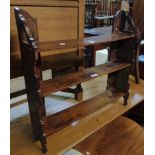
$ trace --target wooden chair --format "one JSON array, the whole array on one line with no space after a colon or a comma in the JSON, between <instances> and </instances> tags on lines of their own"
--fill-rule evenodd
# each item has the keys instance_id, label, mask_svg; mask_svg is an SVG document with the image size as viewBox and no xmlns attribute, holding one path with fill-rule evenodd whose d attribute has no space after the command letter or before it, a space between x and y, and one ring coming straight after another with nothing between
<instances>
[{"instance_id":1,"label":"wooden chair","mask_svg":"<svg viewBox=\"0 0 155 155\"><path fill-rule=\"evenodd\" d=\"M93 42L87 38L80 40L69 40L65 41L45 42L40 43L38 40L37 25L37 20L29 15L27 12L16 7L15 8L15 14L18 32L21 52L21 56L25 81L27 95L31 121L33 137L41 142L43 152L47 152L47 146L46 137L51 134L88 115L102 108L106 105L116 100L121 97L125 98L124 99L124 104L126 106L129 95L129 83L128 83L130 67L130 52L135 42L135 35L131 35L123 36L122 39L123 42L117 46L119 48L117 57L119 61L105 63L96 67L92 67L75 73L64 75L63 78L61 76L48 80L43 81L42 76L42 69L41 52L48 50L67 48L79 47L79 44L84 47L89 45L115 42L121 40L121 36L117 35L113 35L111 39L108 37L103 38L97 37ZM44 97L49 95L54 92L62 90L75 85L78 85L78 89L82 89L81 88L80 84L87 81L99 76L103 76L104 74L108 74L107 91L100 94L90 99L81 102L71 107L56 113L52 115L46 116L46 112L45 103ZM124 44L125 40L127 42L126 46L124 48ZM132 45L128 44L129 41ZM126 53L124 52L126 49Z\"/></svg>"}]
</instances>

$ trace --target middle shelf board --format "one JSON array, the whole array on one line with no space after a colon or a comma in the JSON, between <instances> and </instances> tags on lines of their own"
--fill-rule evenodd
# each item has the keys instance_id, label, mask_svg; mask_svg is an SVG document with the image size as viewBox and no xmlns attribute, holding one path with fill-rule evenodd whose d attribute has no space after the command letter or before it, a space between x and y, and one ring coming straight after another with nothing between
<instances>
[{"instance_id":1,"label":"middle shelf board","mask_svg":"<svg viewBox=\"0 0 155 155\"><path fill-rule=\"evenodd\" d=\"M48 96L48 95L57 91L59 91L72 86L82 83L100 76L114 72L129 67L130 65L131 64L127 63L111 62L107 62L107 63L86 69L85 70L73 73L64 75L63 78L61 76L53 79L43 81L40 83L41 93L42 96Z\"/></svg>"}]
</instances>

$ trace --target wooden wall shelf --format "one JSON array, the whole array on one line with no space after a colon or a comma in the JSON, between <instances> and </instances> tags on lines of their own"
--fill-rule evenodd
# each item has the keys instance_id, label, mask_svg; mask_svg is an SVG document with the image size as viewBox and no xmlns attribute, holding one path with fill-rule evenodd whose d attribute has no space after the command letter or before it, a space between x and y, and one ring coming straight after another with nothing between
<instances>
[{"instance_id":1,"label":"wooden wall shelf","mask_svg":"<svg viewBox=\"0 0 155 155\"><path fill-rule=\"evenodd\" d=\"M126 105L129 97L129 86L130 86L128 82L130 70L130 66L132 62L133 58L133 51L137 43L137 39L135 34L113 33L108 36L97 36L88 38L84 38L62 41L47 42L44 44L39 41L38 36L37 20L34 18L26 11L17 7L14 8L19 39L22 63L26 89L32 128L32 131L34 140L39 140L41 144L43 153L45 153L48 151L47 146L47 136L69 125L74 122L103 109L105 104L109 103L108 106L114 102L117 103L118 99L119 98L123 97L124 105ZM48 80L44 81L42 78L42 62L41 51L45 50L55 50L66 49L75 47L79 48L97 45L98 44L105 45L109 46L109 62L105 63L105 64L90 68L74 73ZM70 89L71 86L77 85L76 96L79 96L82 100L82 90L81 83L106 74L108 74L107 87L106 89L107 93L103 93L95 97L85 101L83 101L73 107L67 109L52 115L48 116L46 114L45 97L56 91ZM113 51L116 51L114 56ZM41 46L44 45L45 49Z\"/></svg>"}]
</instances>

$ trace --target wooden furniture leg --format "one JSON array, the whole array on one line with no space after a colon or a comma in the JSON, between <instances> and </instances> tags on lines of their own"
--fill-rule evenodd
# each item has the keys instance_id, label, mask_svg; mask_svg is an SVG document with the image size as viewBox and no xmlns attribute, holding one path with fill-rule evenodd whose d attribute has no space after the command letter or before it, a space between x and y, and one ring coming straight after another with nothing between
<instances>
[{"instance_id":1,"label":"wooden furniture leg","mask_svg":"<svg viewBox=\"0 0 155 155\"><path fill-rule=\"evenodd\" d=\"M79 84L76 86L75 93L75 99L78 101L82 101L83 97L83 90L81 84Z\"/></svg>"},{"instance_id":2,"label":"wooden furniture leg","mask_svg":"<svg viewBox=\"0 0 155 155\"><path fill-rule=\"evenodd\" d=\"M131 73L132 74L134 75L136 83L139 84L140 79L139 70L139 64L138 60L140 51L140 46L138 45L137 49L135 51L133 63Z\"/></svg>"},{"instance_id":3,"label":"wooden furniture leg","mask_svg":"<svg viewBox=\"0 0 155 155\"><path fill-rule=\"evenodd\" d=\"M70 93L74 94L74 99L78 101L82 101L83 97L83 90L81 84L76 85L76 88L67 88L61 91L64 92ZM53 77L55 77L55 74L53 74ZM76 67L77 69L78 71L78 67Z\"/></svg>"},{"instance_id":4,"label":"wooden furniture leg","mask_svg":"<svg viewBox=\"0 0 155 155\"><path fill-rule=\"evenodd\" d=\"M117 71L118 72L108 74L107 87L107 91L111 92L109 93L113 92L117 92L119 90L123 91L126 94L123 96L124 100L124 105L127 105L127 101L129 96L129 86L128 81L129 77L128 75L130 71L130 67L123 69L121 72Z\"/></svg>"},{"instance_id":5,"label":"wooden furniture leg","mask_svg":"<svg viewBox=\"0 0 155 155\"><path fill-rule=\"evenodd\" d=\"M40 109L41 109L41 117L45 117L46 115L46 110L45 103L45 99L46 98L42 97L42 101Z\"/></svg>"},{"instance_id":6,"label":"wooden furniture leg","mask_svg":"<svg viewBox=\"0 0 155 155\"><path fill-rule=\"evenodd\" d=\"M47 146L47 139L45 135L43 133L43 124L44 123L40 122L41 124L40 123L41 126L40 127L41 131L40 129L40 134L38 135L40 135L39 139L42 147L42 152L45 153L48 151Z\"/></svg>"},{"instance_id":7,"label":"wooden furniture leg","mask_svg":"<svg viewBox=\"0 0 155 155\"><path fill-rule=\"evenodd\" d=\"M136 38L130 40L123 42L125 41L115 43L110 45L109 52L108 58L109 60L110 61L127 62L131 64L133 63L134 56L134 52L136 44ZM127 101L129 96L129 82L128 84L130 69L131 71L131 67L127 67L120 72L120 71L114 73L110 73L108 76L107 86L107 90L113 91L118 90L120 90L124 92L126 94L122 97L124 97L124 105L127 105ZM124 52L125 51L127 52Z\"/></svg>"}]
</instances>

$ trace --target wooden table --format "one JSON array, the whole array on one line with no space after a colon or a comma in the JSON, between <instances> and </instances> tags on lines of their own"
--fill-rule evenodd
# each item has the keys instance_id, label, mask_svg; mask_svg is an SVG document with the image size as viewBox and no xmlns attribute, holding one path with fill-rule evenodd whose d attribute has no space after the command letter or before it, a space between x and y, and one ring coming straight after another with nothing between
<instances>
[{"instance_id":1,"label":"wooden table","mask_svg":"<svg viewBox=\"0 0 155 155\"><path fill-rule=\"evenodd\" d=\"M124 113L141 102L144 98L144 91L143 93L144 86L143 81L138 85L133 82L133 79L130 79L130 94L127 106L123 106L123 100L121 99L115 102L116 103L111 103L92 114L87 117L84 118L57 132L53 134L48 137L48 151L45 155L57 155L61 154L74 146L85 139L93 133L95 132L112 121L117 118ZM32 135L31 130L30 120L28 115L26 115L16 120L11 123L11 155L40 155L44 154L40 151L40 143L38 142L32 142L31 135ZM120 147L123 149L124 145ZM64 104L66 104L65 101Z\"/></svg>"},{"instance_id":2,"label":"wooden table","mask_svg":"<svg viewBox=\"0 0 155 155\"><path fill-rule=\"evenodd\" d=\"M121 116L120 117L113 121L109 124L94 133L83 141L75 146L74 148L83 154L98 155L143 155L144 153L144 129L139 125L133 121L125 117Z\"/></svg>"}]
</instances>

